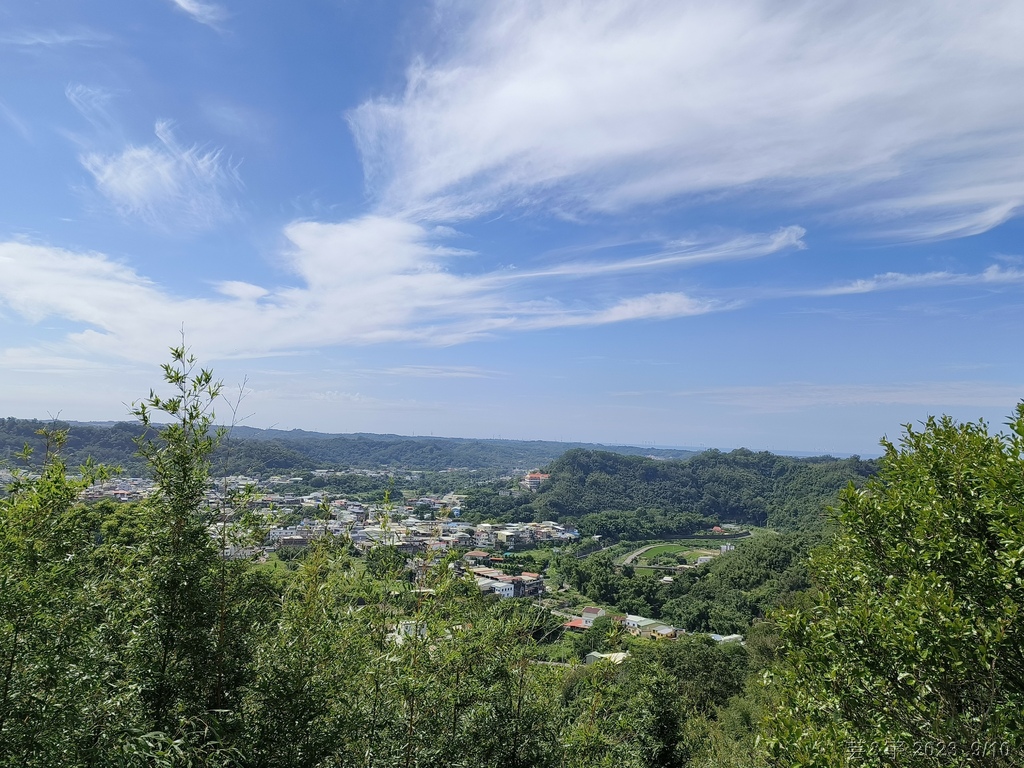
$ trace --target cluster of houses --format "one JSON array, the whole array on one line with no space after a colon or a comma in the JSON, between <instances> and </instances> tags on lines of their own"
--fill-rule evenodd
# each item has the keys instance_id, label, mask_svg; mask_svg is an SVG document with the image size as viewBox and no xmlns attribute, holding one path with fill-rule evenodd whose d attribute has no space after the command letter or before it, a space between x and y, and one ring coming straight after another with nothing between
<instances>
[{"instance_id":1,"label":"cluster of houses","mask_svg":"<svg viewBox=\"0 0 1024 768\"><path fill-rule=\"evenodd\" d=\"M408 554L475 547L491 547L509 550L542 542L567 543L577 540L580 536L575 529L550 521L540 523L472 524L450 518L424 520L406 511L388 510L378 506L342 501L331 502L329 519L303 518L300 522L270 528L267 545L272 549L281 546L307 546L312 539L325 534L337 535L346 534L357 548L366 549L382 544L395 546Z\"/></svg>"},{"instance_id":2,"label":"cluster of houses","mask_svg":"<svg viewBox=\"0 0 1024 768\"><path fill-rule=\"evenodd\" d=\"M499 599L541 597L547 589L542 574L525 572L514 576L494 567L504 561L500 555L492 555L482 547L506 551L535 545L542 542L569 543L579 539L577 530L552 521L502 524L472 524L458 520L461 497L451 493L440 498L422 497L400 507L366 504L344 500L329 500L321 491L305 495L288 494L280 488L302 478L273 477L263 483L245 476L218 478L207 492L206 502L212 509L232 502L234 493L248 488L247 506L272 518L282 513L317 509L328 514L304 517L297 523L270 526L262 547L230 546L227 555L249 557L286 548L303 548L320 536L347 536L356 547L365 550L380 545L392 545L408 555L470 548L459 567L473 578L481 592L496 595ZM598 617L607 616L633 637L656 639L675 639L687 632L662 621L637 615L609 613L599 607L585 607L580 616L563 623L566 630L582 632L592 627ZM87 501L108 498L123 501L143 500L156 489L152 481L139 478L119 478L91 487L82 494ZM628 654L591 652L585 661L590 664L601 660L620 663ZM525 490L535 491L548 476L533 471L520 483ZM440 519L425 520L415 514L425 508L441 513ZM742 642L742 635L709 635L718 642ZM221 535L223 526L213 525L211 535ZM720 547L722 554L735 548L728 542ZM701 556L697 564L713 559Z\"/></svg>"},{"instance_id":3,"label":"cluster of houses","mask_svg":"<svg viewBox=\"0 0 1024 768\"><path fill-rule=\"evenodd\" d=\"M492 593L503 599L541 596L545 590L544 580L539 573L524 572L519 575L509 575L499 570L482 566L475 566L468 569L475 579L478 587L482 593Z\"/></svg>"},{"instance_id":4,"label":"cluster of houses","mask_svg":"<svg viewBox=\"0 0 1024 768\"><path fill-rule=\"evenodd\" d=\"M143 478L115 478L86 488L81 494L81 498L86 501L97 501L105 498L124 502L141 500L149 496L155 488L153 481Z\"/></svg>"},{"instance_id":5,"label":"cluster of houses","mask_svg":"<svg viewBox=\"0 0 1024 768\"><path fill-rule=\"evenodd\" d=\"M119 501L138 501L146 498L156 490L157 484L149 478L116 477L91 486L83 490L80 497L86 501L96 501L102 499L111 499ZM230 499L232 495L247 489L257 489L257 492L281 478L272 478L267 481L261 482L253 478L242 476L232 476L214 479L205 493L205 503L211 507L220 506ZM316 505L313 501L306 497L295 495L285 495L273 492L267 492L257 497L268 504L278 504L289 506Z\"/></svg>"},{"instance_id":6,"label":"cluster of houses","mask_svg":"<svg viewBox=\"0 0 1024 768\"><path fill-rule=\"evenodd\" d=\"M320 535L347 535L356 547L365 550L380 545L391 545L407 555L436 552L465 547L473 538L467 529L472 530L467 523L442 520L427 523L409 518L396 523L370 517L359 519L364 513L373 514L361 506L350 507L328 520L303 519L299 524L271 529L268 536L268 550L291 547L305 547ZM526 572L516 575L509 574L491 565L503 563L504 558L481 550L471 550L464 555L459 568L473 577L481 593L493 593L500 599L539 597L546 591L544 579L539 573ZM555 528L538 527L545 535L574 537L579 534L550 522Z\"/></svg>"},{"instance_id":7,"label":"cluster of houses","mask_svg":"<svg viewBox=\"0 0 1024 768\"><path fill-rule=\"evenodd\" d=\"M287 486L303 478L275 476L263 481L244 476L216 478L206 492L205 502L209 508L231 512L233 507L243 502L250 510L266 516L269 530L261 548L268 553L281 548L303 548L318 537L347 535L355 546L364 550L380 544L393 545L406 554L486 547L504 551L533 546L541 542L569 543L580 538L576 530L552 521L502 524L471 524L458 520L463 497L457 494L411 499L401 505L366 504L342 499L333 499L319 491L303 495L288 493ZM154 492L156 485L150 480L141 478L119 478L87 488L82 495L88 502L106 498L122 501L140 501ZM229 547L228 556L253 556L252 546ZM518 581L513 591L534 594L536 589L532 584L523 588ZM220 536L226 528L217 523L211 527L211 535ZM329 474L322 469L313 474Z\"/></svg>"}]
</instances>

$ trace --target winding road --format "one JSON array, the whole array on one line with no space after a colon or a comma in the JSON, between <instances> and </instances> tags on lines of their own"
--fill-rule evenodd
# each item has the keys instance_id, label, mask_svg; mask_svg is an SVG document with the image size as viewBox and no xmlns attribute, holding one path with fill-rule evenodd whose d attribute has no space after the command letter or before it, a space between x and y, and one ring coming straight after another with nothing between
<instances>
[{"instance_id":1,"label":"winding road","mask_svg":"<svg viewBox=\"0 0 1024 768\"><path fill-rule=\"evenodd\" d=\"M637 558L647 551L657 546L661 546L664 542L647 545L630 553L621 561L620 565L629 565Z\"/></svg>"}]
</instances>

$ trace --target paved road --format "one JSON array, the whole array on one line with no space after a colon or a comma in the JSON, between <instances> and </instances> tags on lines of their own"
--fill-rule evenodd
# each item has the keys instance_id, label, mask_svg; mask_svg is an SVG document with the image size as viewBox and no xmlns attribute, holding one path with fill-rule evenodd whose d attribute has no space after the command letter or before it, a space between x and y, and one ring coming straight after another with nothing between
<instances>
[{"instance_id":1,"label":"paved road","mask_svg":"<svg viewBox=\"0 0 1024 768\"><path fill-rule=\"evenodd\" d=\"M621 565L629 565L637 558L648 550L661 545L662 544L652 544L643 547L630 553L622 560Z\"/></svg>"}]
</instances>

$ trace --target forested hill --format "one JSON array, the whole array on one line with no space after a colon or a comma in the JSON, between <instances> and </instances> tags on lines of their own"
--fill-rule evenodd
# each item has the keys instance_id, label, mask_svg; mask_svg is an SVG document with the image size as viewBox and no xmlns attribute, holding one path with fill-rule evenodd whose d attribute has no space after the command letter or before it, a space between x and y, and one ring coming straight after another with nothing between
<instances>
[{"instance_id":1,"label":"forested hill","mask_svg":"<svg viewBox=\"0 0 1024 768\"><path fill-rule=\"evenodd\" d=\"M34 419L0 418L0 466L37 468L44 462L47 452L47 441L39 434L40 430L68 430L67 441L61 453L68 466L73 468L83 464L91 457L95 462L115 466L121 466L129 475L138 476L148 472L143 461L135 456L136 446L133 440L144 431L140 425L132 423L118 423L100 426L84 425L73 425L60 421L42 421ZM27 445L32 452L28 462L24 461L18 456Z\"/></svg>"},{"instance_id":2,"label":"forested hill","mask_svg":"<svg viewBox=\"0 0 1024 768\"><path fill-rule=\"evenodd\" d=\"M321 468L397 468L435 471L451 468L491 470L497 473L534 468L548 464L573 447L598 448L625 454L648 454L666 458L679 458L693 455L690 451L618 446L603 446L545 441L483 440L437 437L405 437L396 435L332 434L300 431L264 430L237 426L213 457L213 474L265 474ZM33 448L36 466L45 453L45 442L36 432L44 427L70 430L64 456L69 466L77 466L90 457L101 463L122 467L130 475L143 475L147 471L144 463L135 456L134 440L143 429L136 423L86 424L8 418L0 420L0 462L17 465L16 455L27 444Z\"/></svg>"},{"instance_id":3,"label":"forested hill","mask_svg":"<svg viewBox=\"0 0 1024 768\"><path fill-rule=\"evenodd\" d=\"M489 469L502 471L525 470L544 466L572 448L599 449L627 455L645 454L666 458L683 458L693 455L692 451L672 449L655 449L630 446L601 446L589 444L536 441L388 435L362 433L335 435L297 431L257 430L243 428L234 430L233 441L247 446L249 453L255 449L254 443L268 443L294 450L323 465L342 465L361 468L396 467L437 471L448 468Z\"/></svg>"},{"instance_id":4,"label":"forested hill","mask_svg":"<svg viewBox=\"0 0 1024 768\"><path fill-rule=\"evenodd\" d=\"M686 535L709 521L746 523L783 530L811 530L821 526L825 506L836 503L838 491L852 481L857 484L875 472L876 463L857 458L835 459L831 457L793 458L742 449L727 453L711 450L684 461L664 460L574 448L547 466L550 476L535 495L512 498L483 490L472 494L466 508L470 514L518 519L553 519L576 522L583 534L600 534L611 538L636 540L666 535Z\"/></svg>"},{"instance_id":5,"label":"forested hill","mask_svg":"<svg viewBox=\"0 0 1024 768\"><path fill-rule=\"evenodd\" d=\"M551 479L541 490L535 505L564 516L611 510L628 510L654 507L688 511L724 522L742 522L782 529L803 528L803 522L837 500L837 492L851 481L860 482L875 471L875 463L855 458L840 460L829 457L795 458L741 449L727 453L711 450L697 455L687 461L661 461L597 451L571 450L550 465Z\"/></svg>"}]
</instances>

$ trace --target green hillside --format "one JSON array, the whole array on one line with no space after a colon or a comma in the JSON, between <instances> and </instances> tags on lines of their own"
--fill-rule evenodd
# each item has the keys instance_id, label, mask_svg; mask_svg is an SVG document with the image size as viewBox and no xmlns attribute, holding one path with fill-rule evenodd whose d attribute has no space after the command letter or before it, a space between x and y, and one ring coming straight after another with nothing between
<instances>
[{"instance_id":1,"label":"green hillside","mask_svg":"<svg viewBox=\"0 0 1024 768\"><path fill-rule=\"evenodd\" d=\"M545 441L486 440L439 437L406 437L395 435L349 434L338 435L301 431L263 430L236 426L212 457L214 474L269 474L319 468L338 469L345 468L372 469L397 468L436 471L452 468L492 471L495 475L542 466L554 460L567 450L582 444ZM136 455L133 439L142 433L141 426L130 422L87 424L8 418L0 421L0 461L15 462L14 456L27 444L36 452L32 465L38 465L45 454L45 444L36 432L46 426L70 430L63 457L72 468L91 457L98 462L124 468L129 475L143 475L149 470ZM601 449L624 454L647 454L667 458L679 458L693 455L692 451L618 446L586 445L591 449Z\"/></svg>"},{"instance_id":2,"label":"green hillside","mask_svg":"<svg viewBox=\"0 0 1024 768\"><path fill-rule=\"evenodd\" d=\"M598 534L616 539L636 540L688 534L711 522L742 523L788 531L821 529L825 508L850 481L858 484L874 473L877 463L856 458L836 459L831 457L795 458L740 449L729 453L709 450L686 460L656 460L640 456L626 456L605 451L574 449L567 452L546 467L550 477L534 495L502 496L498 486L473 491L464 509L476 518L494 517L513 520L552 519L576 523L584 535Z\"/></svg>"}]
</instances>

